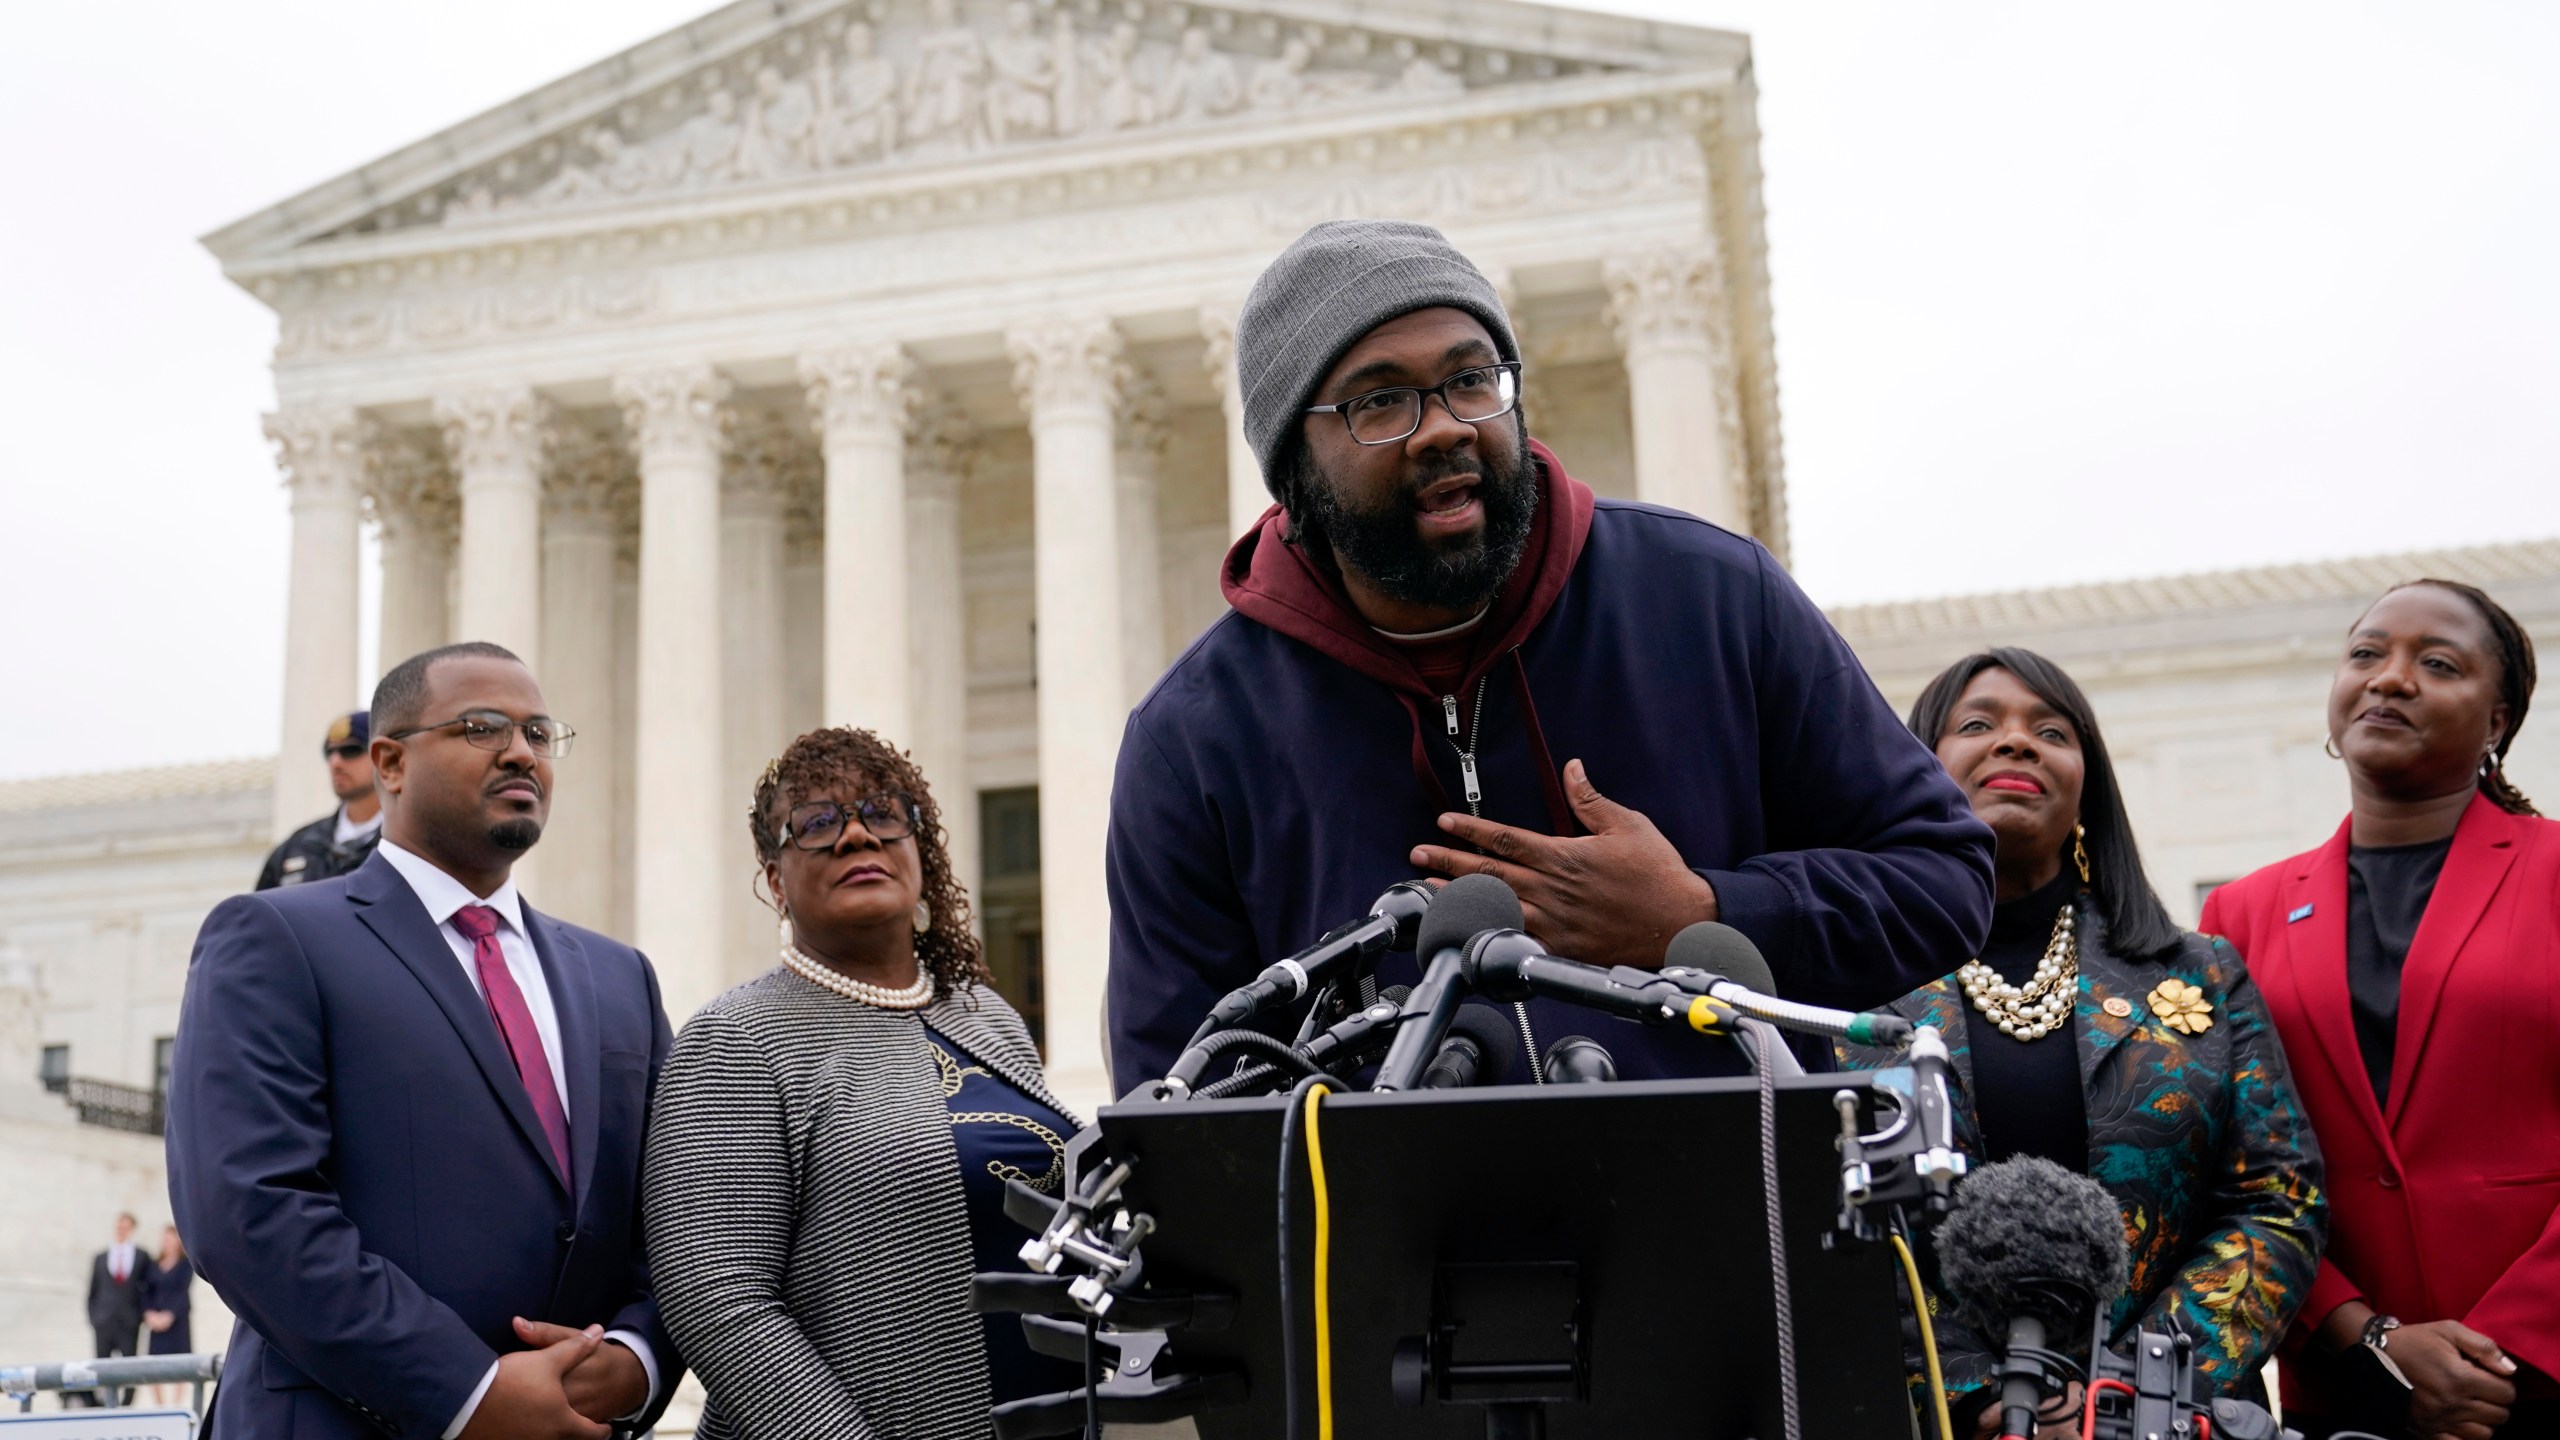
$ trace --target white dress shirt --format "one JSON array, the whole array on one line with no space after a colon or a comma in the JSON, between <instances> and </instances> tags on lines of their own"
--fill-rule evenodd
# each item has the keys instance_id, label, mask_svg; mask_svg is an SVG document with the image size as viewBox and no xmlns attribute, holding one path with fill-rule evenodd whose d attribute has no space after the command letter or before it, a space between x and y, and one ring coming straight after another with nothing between
<instances>
[{"instance_id":1,"label":"white dress shirt","mask_svg":"<svg viewBox=\"0 0 2560 1440\"><path fill-rule=\"evenodd\" d=\"M452 915L468 905L483 905L499 914L497 940L509 972L533 1018L565 1119L574 1127L576 1120L570 1112L557 1011L545 974L530 941L518 892L511 877L487 898L474 895L466 886L422 857L386 839L377 848L416 895L485 1004L472 940L451 923ZM648 1340L633 1331L608 1331L606 1339L623 1344L641 1361L652 1398L658 1389L658 1369ZM470 1397L443 1432L443 1440L454 1440L469 1422L498 1372L494 1362ZM646 1410L647 1400L633 1416Z\"/></svg>"},{"instance_id":2,"label":"white dress shirt","mask_svg":"<svg viewBox=\"0 0 2560 1440\"><path fill-rule=\"evenodd\" d=\"M111 1244L108 1248L109 1267L111 1279L122 1281L131 1279L135 1273L136 1247L130 1242Z\"/></svg>"}]
</instances>

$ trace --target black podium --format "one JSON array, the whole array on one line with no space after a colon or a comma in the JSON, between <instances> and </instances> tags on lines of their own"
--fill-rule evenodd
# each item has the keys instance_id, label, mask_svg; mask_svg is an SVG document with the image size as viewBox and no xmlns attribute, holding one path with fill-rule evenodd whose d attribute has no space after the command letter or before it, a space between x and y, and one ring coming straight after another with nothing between
<instances>
[{"instance_id":1,"label":"black podium","mask_svg":"<svg viewBox=\"0 0 2560 1440\"><path fill-rule=\"evenodd\" d=\"M1749 1078L1328 1096L1317 1123L1329 1204L1330 1348L1335 1435L1463 1440L1542 1431L1551 1440L1775 1440L1781 1432L1772 1274L1763 1208L1756 1081ZM1276 1213L1284 1098L1128 1104L1101 1110L1101 1150L1131 1166L1124 1199L1155 1222L1144 1243L1143 1293L1233 1296L1216 1329L1176 1328L1157 1369L1243 1374L1246 1398L1196 1416L1202 1440L1270 1440L1286 1430ZM1912 1433L1890 1251L1870 1243L1825 1247L1839 1207L1838 1091L1865 1091L1864 1075L1812 1075L1779 1081L1777 1144L1797 1346L1802 1434L1827 1440L1907 1440ZM1303 1434L1315 1436L1314 1201L1300 1143L1290 1205L1291 1309Z\"/></svg>"}]
</instances>

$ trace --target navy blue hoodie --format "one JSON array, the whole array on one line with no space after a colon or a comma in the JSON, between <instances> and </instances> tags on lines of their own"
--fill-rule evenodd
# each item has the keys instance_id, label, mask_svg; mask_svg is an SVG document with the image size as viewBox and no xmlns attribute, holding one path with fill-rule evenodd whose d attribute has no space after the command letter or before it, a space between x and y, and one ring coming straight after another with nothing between
<instances>
[{"instance_id":1,"label":"navy blue hoodie","mask_svg":"<svg viewBox=\"0 0 2560 1440\"><path fill-rule=\"evenodd\" d=\"M1485 818L1550 834L1582 834L1564 798L1560 764L1578 756L1599 792L1646 815L1717 892L1721 918L1755 940L1789 998L1866 1009L1952 971L1980 947L1991 913L1991 837L1933 756L1898 720L1829 622L1758 543L1669 508L1596 499L1535 443L1540 493L1527 554L1495 600L1456 696L1436 695L1410 660L1365 624L1331 576L1288 539L1277 507L1228 554L1223 585L1232 609L1187 649L1130 717L1118 759L1106 862L1113 931L1107 1001L1114 1086L1121 1092L1163 1074L1220 995L1366 909L1392 883L1413 877L1413 846L1456 843L1434 823L1463 793L1458 740L1473 739ZM1721 1043L1533 1000L1528 1023L1540 1050L1569 1033L1600 1039L1626 1080L1732 1072ZM1391 956L1378 983L1412 984L1417 962ZM1463 735L1446 734L1453 697Z\"/></svg>"}]
</instances>

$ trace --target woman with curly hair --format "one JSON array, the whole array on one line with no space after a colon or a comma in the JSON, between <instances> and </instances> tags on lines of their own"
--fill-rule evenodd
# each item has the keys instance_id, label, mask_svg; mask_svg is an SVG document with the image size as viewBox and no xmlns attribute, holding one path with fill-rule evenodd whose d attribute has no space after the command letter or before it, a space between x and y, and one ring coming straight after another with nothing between
<instances>
[{"instance_id":1,"label":"woman with curly hair","mask_svg":"<svg viewBox=\"0 0 2560 1440\"><path fill-rule=\"evenodd\" d=\"M666 1064L651 1122L642 1194L655 1287L669 1330L709 1391L702 1437L814 1435L930 1440L984 1440L991 1404L1077 1386L1078 1367L1030 1353L1016 1317L972 1315L967 1300L973 1272L1019 1268L1016 1251L1029 1234L1002 1214L1007 1179L1055 1193L1075 1121L1049 1092L1025 1022L990 986L934 796L910 759L868 731L828 728L799 737L766 772L747 817L781 929L780 965L714 1000L685 1025Z\"/></svg>"}]
</instances>

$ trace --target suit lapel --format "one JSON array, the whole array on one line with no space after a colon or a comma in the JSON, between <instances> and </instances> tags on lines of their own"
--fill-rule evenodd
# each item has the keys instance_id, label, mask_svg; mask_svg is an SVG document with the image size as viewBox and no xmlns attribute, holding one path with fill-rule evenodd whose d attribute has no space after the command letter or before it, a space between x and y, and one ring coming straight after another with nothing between
<instances>
[{"instance_id":1,"label":"suit lapel","mask_svg":"<svg viewBox=\"0 0 2560 1440\"><path fill-rule=\"evenodd\" d=\"M2293 985L2313 1042L2356 1114L2385 1153L2392 1153L2386 1124L2374 1098L2357 1037L2346 969L2349 822L2342 825L2329 842L2284 876L2278 899L2285 917L2274 938L2284 978ZM2277 966L2260 966L2261 977Z\"/></svg>"},{"instance_id":2,"label":"suit lapel","mask_svg":"<svg viewBox=\"0 0 2560 1440\"><path fill-rule=\"evenodd\" d=\"M2484 797L2475 795L2460 823L2403 965L2387 1120L2395 1125L2411 1093L2431 1030L2434 1013L2453 968L2511 864L2516 849L2511 819Z\"/></svg>"},{"instance_id":3,"label":"suit lapel","mask_svg":"<svg viewBox=\"0 0 2560 1440\"><path fill-rule=\"evenodd\" d=\"M542 965L560 1029L576 1207L572 1213L582 1215L598 1141L598 1110L601 1085L599 1025L591 961L574 935L527 905L522 907L532 944Z\"/></svg>"},{"instance_id":4,"label":"suit lapel","mask_svg":"<svg viewBox=\"0 0 2560 1440\"><path fill-rule=\"evenodd\" d=\"M361 920L420 983L441 1010L525 1140L557 1179L549 1148L520 1077L487 1006L457 960L446 939L397 870L377 852L351 877L347 893Z\"/></svg>"},{"instance_id":5,"label":"suit lapel","mask_svg":"<svg viewBox=\"0 0 2560 1440\"><path fill-rule=\"evenodd\" d=\"M1024 1056L958 998L946 992L923 1012L924 1020L935 1032L1017 1088L1074 1122L1082 1122L1049 1091L1037 1061Z\"/></svg>"}]
</instances>

